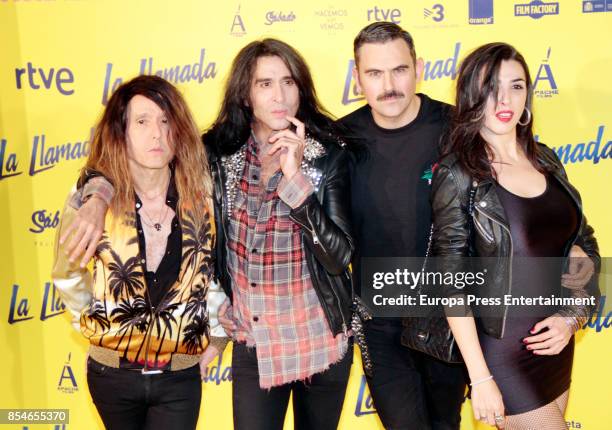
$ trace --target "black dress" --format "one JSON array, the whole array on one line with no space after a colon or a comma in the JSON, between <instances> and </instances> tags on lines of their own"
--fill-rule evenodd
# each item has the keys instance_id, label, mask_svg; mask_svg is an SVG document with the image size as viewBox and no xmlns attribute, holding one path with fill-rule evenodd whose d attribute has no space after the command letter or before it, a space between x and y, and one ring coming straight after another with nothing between
<instances>
[{"instance_id":1,"label":"black dress","mask_svg":"<svg viewBox=\"0 0 612 430\"><path fill-rule=\"evenodd\" d=\"M578 227L579 213L571 198L554 177L546 176L546 190L538 197L526 198L515 195L497 184L497 193L505 211L513 242L512 297L524 296L528 297L560 295L561 258L545 260L524 258L529 257L563 257L567 244ZM497 339L478 330L479 338L487 364L503 396L506 414L513 415L536 409L553 401L569 388L574 350L574 337L558 355L548 356L534 355L522 342L536 323L555 312L557 308L538 309L538 316L534 316L534 309L509 307L503 339Z\"/></svg>"}]
</instances>

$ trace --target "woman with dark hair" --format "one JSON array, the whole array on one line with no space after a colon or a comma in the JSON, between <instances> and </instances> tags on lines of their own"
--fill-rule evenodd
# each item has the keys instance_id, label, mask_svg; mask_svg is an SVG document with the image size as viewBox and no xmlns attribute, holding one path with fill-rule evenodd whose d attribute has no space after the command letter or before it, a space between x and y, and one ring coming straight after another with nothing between
<instances>
[{"instance_id":1,"label":"woman with dark hair","mask_svg":"<svg viewBox=\"0 0 612 430\"><path fill-rule=\"evenodd\" d=\"M441 257L444 270L458 270L465 264L461 257L472 256L496 262L488 265L486 283L473 291L477 297L490 299L489 306L483 301L467 310L468 317L448 316L448 321L466 364L471 381L472 407L476 418L501 428L530 429L565 429L564 413L568 398L574 346L573 335L586 321L599 294L595 280L589 281L599 263L598 247L591 228L583 215L579 193L568 181L563 166L553 151L534 140L532 129L532 85L525 59L511 45L492 42L477 49L466 57L461 66L457 82L456 106L447 143L447 154L440 162L433 177L432 192L433 220L432 255ZM504 297L551 297L552 293L568 299L561 305L538 309L509 306ZM558 257L551 263L544 263L541 257ZM562 275L568 257L568 272Z\"/></svg>"},{"instance_id":2,"label":"woman with dark hair","mask_svg":"<svg viewBox=\"0 0 612 430\"><path fill-rule=\"evenodd\" d=\"M113 94L95 131L90 154L83 172L96 171L113 184L105 230L94 245L93 276L83 263L77 264L65 254L68 244L77 241L82 233L71 231L80 201L79 193L71 193L64 209L56 246L53 280L64 302L73 315L73 324L90 342L87 376L90 393L107 429L140 429L195 428L199 412L201 393L200 368L226 346L227 338L216 318L216 312L226 295L211 282L213 268L212 255L215 239L212 202L212 180L206 166L207 158L188 107L179 92L169 82L154 76L141 76L121 85Z\"/></svg>"}]
</instances>

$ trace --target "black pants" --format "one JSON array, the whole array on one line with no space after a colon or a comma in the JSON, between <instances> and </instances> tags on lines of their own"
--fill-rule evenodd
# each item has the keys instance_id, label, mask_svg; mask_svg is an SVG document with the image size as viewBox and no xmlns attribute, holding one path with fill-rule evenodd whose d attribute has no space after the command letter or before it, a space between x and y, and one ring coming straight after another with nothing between
<instances>
[{"instance_id":1,"label":"black pants","mask_svg":"<svg viewBox=\"0 0 612 430\"><path fill-rule=\"evenodd\" d=\"M254 348L248 348L242 343L234 343L232 362L232 389L234 428L238 430L282 430L290 396L293 392L294 429L299 430L311 429L315 430L336 429L342 409L353 356L352 343L345 357L325 371L314 375L307 381L300 381L283 385L266 390L260 388L256 352Z\"/></svg>"},{"instance_id":2,"label":"black pants","mask_svg":"<svg viewBox=\"0 0 612 430\"><path fill-rule=\"evenodd\" d=\"M463 365L450 365L401 345L401 333L403 329L401 322L375 319L367 323L365 329L366 339L374 367L372 378L367 378L370 391L374 405L385 428L389 430L411 429L426 430L458 430L460 425L460 411L464 398L466 383L466 373Z\"/></svg>"},{"instance_id":3,"label":"black pants","mask_svg":"<svg viewBox=\"0 0 612 430\"><path fill-rule=\"evenodd\" d=\"M201 397L201 379L198 365L184 370L151 375L144 375L135 370L117 369L103 365L89 358L87 365L87 381L92 398L106 428L110 430L163 429L195 429L199 413Z\"/></svg>"}]
</instances>

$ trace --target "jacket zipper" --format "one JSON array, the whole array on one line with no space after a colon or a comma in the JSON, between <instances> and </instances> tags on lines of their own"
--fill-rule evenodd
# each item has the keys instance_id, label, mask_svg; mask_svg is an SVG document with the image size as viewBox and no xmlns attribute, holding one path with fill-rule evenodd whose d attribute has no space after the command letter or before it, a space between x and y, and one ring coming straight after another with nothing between
<instances>
[{"instance_id":1,"label":"jacket zipper","mask_svg":"<svg viewBox=\"0 0 612 430\"><path fill-rule=\"evenodd\" d=\"M313 244L318 246L322 249L325 254L328 254L328 252L320 241L315 231L314 226L309 216L308 211L306 211L306 217L307 217L310 228L306 225L297 220L293 217L290 216L290 220L291 219L298 224L308 231L311 235L313 240Z\"/></svg>"},{"instance_id":2,"label":"jacket zipper","mask_svg":"<svg viewBox=\"0 0 612 430\"><path fill-rule=\"evenodd\" d=\"M494 222L500 225L508 234L510 241L510 255L509 274L509 278L507 294L511 294L512 288L512 275L513 253L513 243L509 228L505 225L484 212L475 205L474 206L475 210L476 210L484 216ZM502 328L500 338L503 338L505 331L507 314L509 306L504 306L504 311L502 321Z\"/></svg>"},{"instance_id":3,"label":"jacket zipper","mask_svg":"<svg viewBox=\"0 0 612 430\"><path fill-rule=\"evenodd\" d=\"M494 242L494 239L489 234L475 217L473 218L474 224L479 232L484 236L487 241L487 242L492 243Z\"/></svg>"},{"instance_id":4,"label":"jacket zipper","mask_svg":"<svg viewBox=\"0 0 612 430\"><path fill-rule=\"evenodd\" d=\"M325 254L329 254L319 239L314 230L314 226L309 216L308 211L306 211L306 216L310 225L310 228L294 218L295 217L289 217L294 221L308 231L311 235L313 239L313 243L321 248ZM332 287L331 289L337 301L339 311L342 321L342 330L345 336L349 335L348 334L348 327L345 320L344 315L340 306L341 302L336 290Z\"/></svg>"}]
</instances>

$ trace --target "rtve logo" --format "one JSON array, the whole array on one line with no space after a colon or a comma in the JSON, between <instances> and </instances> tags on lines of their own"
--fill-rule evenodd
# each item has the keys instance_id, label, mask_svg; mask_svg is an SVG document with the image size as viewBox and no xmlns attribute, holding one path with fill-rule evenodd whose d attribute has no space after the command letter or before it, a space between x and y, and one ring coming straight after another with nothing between
<instances>
[{"instance_id":1,"label":"rtve logo","mask_svg":"<svg viewBox=\"0 0 612 430\"><path fill-rule=\"evenodd\" d=\"M56 69L55 67L47 68L34 66L32 62L27 62L26 67L18 68L15 69L16 88L20 90L25 86L29 86L32 90L39 90L43 88L49 90L53 87L61 94L66 96L74 94L74 89L70 86L75 81L73 72L70 69L63 67Z\"/></svg>"}]
</instances>

